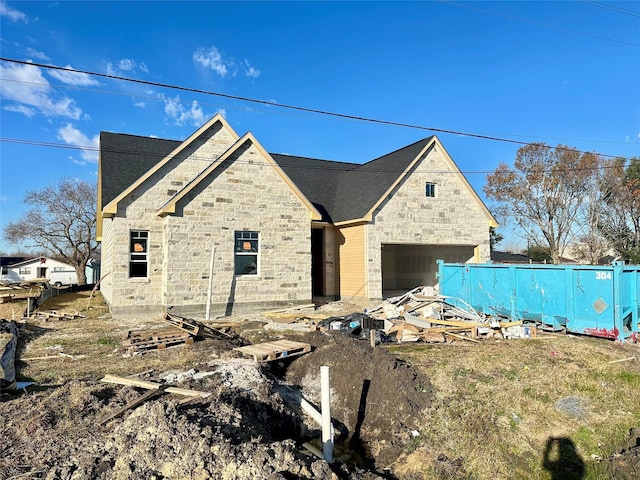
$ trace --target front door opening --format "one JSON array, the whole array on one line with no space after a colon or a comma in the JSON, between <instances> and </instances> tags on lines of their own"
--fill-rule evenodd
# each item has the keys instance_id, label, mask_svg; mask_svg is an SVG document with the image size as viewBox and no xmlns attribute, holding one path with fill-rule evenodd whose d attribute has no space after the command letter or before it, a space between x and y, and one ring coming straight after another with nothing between
<instances>
[{"instance_id":1,"label":"front door opening","mask_svg":"<svg viewBox=\"0 0 640 480\"><path fill-rule=\"evenodd\" d=\"M324 228L313 228L311 238L312 268L312 294L315 296L325 296L325 282L324 259Z\"/></svg>"}]
</instances>

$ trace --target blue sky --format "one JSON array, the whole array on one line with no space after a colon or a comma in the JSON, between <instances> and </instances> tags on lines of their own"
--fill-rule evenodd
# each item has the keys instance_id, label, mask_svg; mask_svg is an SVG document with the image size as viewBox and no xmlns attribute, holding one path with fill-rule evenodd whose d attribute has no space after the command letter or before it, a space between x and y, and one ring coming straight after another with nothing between
<instances>
[{"instance_id":1,"label":"blue sky","mask_svg":"<svg viewBox=\"0 0 640 480\"><path fill-rule=\"evenodd\" d=\"M268 101L272 106L1 61L0 67L0 228L25 212L22 201L27 191L56 183L61 177L77 177L94 183L97 178L97 149L100 130L183 140L214 114L221 111L240 135L250 130L269 152L362 163L433 134L424 130L352 121L279 108L278 103L402 123L531 142L559 143L614 156L640 156L640 1L606 2L592 0L564 2L194 2L0 2L0 57L114 75ZM481 197L486 174L502 162L513 163L518 145L475 138L459 134L437 134ZM0 252L10 253L18 248L0 239ZM505 226L506 248L517 242Z\"/></svg>"}]
</instances>

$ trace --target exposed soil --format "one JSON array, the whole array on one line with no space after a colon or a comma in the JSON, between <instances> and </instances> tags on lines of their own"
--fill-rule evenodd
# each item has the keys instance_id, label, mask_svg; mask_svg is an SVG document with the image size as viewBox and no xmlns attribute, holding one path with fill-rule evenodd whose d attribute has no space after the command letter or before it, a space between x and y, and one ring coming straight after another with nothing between
<instances>
[{"instance_id":1,"label":"exposed soil","mask_svg":"<svg viewBox=\"0 0 640 480\"><path fill-rule=\"evenodd\" d=\"M415 434L417 426L430 405L431 391L429 379L388 352L384 347L370 348L368 342L354 339L343 332L309 332L303 339L314 347L314 352L293 362L286 372L286 379L292 384L301 386L303 397L320 402L319 378L321 365L330 366L330 381L332 392L332 416L342 422L340 441L349 450L359 454L362 461L380 468L387 467L395 461Z\"/></svg>"},{"instance_id":2,"label":"exposed soil","mask_svg":"<svg viewBox=\"0 0 640 480\"><path fill-rule=\"evenodd\" d=\"M3 395L0 405L0 480L28 473L30 478L53 479L211 479L371 479L396 478L387 467L398 457L409 442L416 422L430 404L429 380L395 358L383 347L372 349L367 343L340 332L330 333L314 332L295 336L294 340L312 343L313 352L266 367L238 356L232 349L243 341L238 338L210 342L214 360L198 365L189 372L146 372L140 379L156 381L163 378L180 387L209 392L211 396L182 403L183 397L163 393L101 424L108 416L144 393L136 388L85 380L74 380L21 395ZM321 451L320 428L301 409L295 398L301 394L320 409L319 382L321 364L331 367L332 415L336 432L335 462L330 466L300 446L308 441Z\"/></svg>"},{"instance_id":3,"label":"exposed soil","mask_svg":"<svg viewBox=\"0 0 640 480\"><path fill-rule=\"evenodd\" d=\"M612 478L626 478L631 479L640 478L640 428L634 428L630 430L628 439L620 446L619 453L615 454L608 460Z\"/></svg>"}]
</instances>

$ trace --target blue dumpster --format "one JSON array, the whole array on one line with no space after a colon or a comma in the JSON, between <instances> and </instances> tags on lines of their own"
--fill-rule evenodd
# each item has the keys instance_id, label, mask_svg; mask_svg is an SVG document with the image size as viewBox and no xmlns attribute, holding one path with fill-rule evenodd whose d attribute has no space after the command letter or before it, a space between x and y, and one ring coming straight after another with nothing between
<instances>
[{"instance_id":1,"label":"blue dumpster","mask_svg":"<svg viewBox=\"0 0 640 480\"><path fill-rule=\"evenodd\" d=\"M458 298L470 305L479 313L518 320L539 322L557 330L564 329L568 332L615 339L621 342L638 340L638 324L640 320L640 266L615 262L609 266L514 264L450 264L439 260L439 293L445 296Z\"/></svg>"}]
</instances>

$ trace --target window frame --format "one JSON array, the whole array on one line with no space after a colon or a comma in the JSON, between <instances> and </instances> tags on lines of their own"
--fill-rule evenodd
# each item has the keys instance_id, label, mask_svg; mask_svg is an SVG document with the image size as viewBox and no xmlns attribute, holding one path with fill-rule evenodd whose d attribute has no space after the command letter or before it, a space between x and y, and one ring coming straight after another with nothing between
<instances>
[{"instance_id":1,"label":"window frame","mask_svg":"<svg viewBox=\"0 0 640 480\"><path fill-rule=\"evenodd\" d=\"M31 275L31 267L29 266L25 266L27 267L19 267L18 270L18 274L21 275Z\"/></svg>"},{"instance_id":2,"label":"window frame","mask_svg":"<svg viewBox=\"0 0 640 480\"><path fill-rule=\"evenodd\" d=\"M130 230L129 239L129 251L128 274L128 279L145 278L149 278L149 230ZM133 267L137 267L143 263L145 266L144 275L138 274L134 274ZM135 251L135 245L142 245L144 242L143 251ZM134 243L137 239L141 242Z\"/></svg>"},{"instance_id":3,"label":"window frame","mask_svg":"<svg viewBox=\"0 0 640 480\"><path fill-rule=\"evenodd\" d=\"M437 198L437 183L433 182L426 182L425 185L425 197L428 198Z\"/></svg>"},{"instance_id":4,"label":"window frame","mask_svg":"<svg viewBox=\"0 0 640 480\"><path fill-rule=\"evenodd\" d=\"M234 233L234 243L233 247L234 253L234 277L258 277L260 274L260 232L249 230L236 230ZM240 259L244 260L250 257L255 259L255 271L245 272L239 271L240 265L238 263ZM241 266L245 267L249 264L244 264Z\"/></svg>"}]
</instances>

